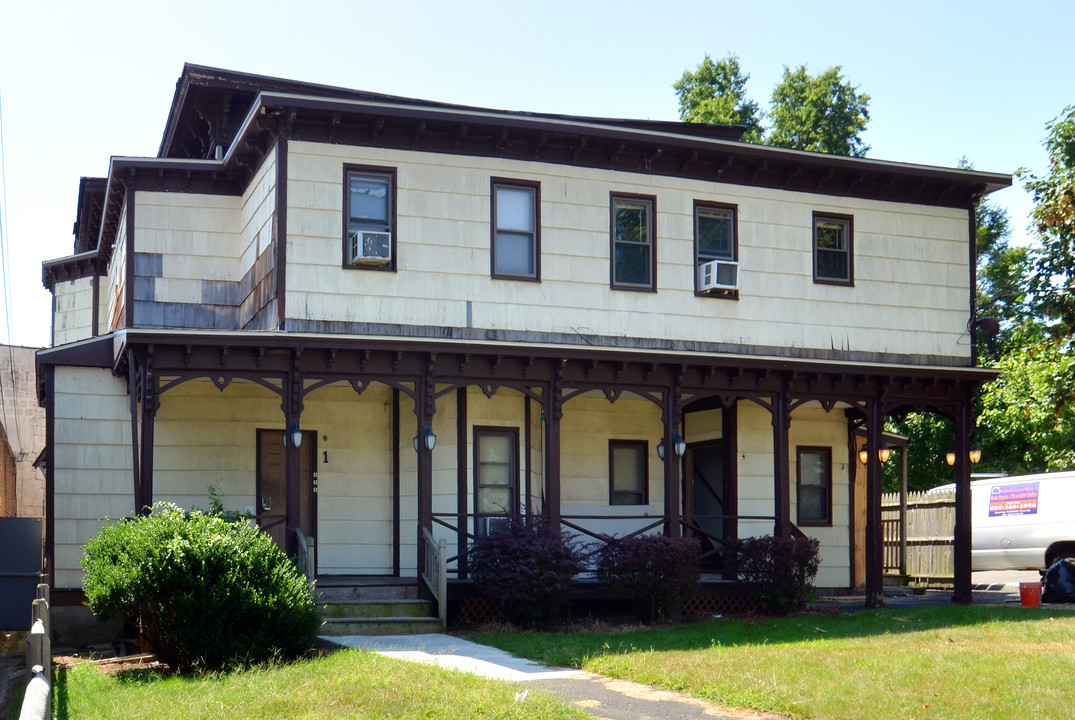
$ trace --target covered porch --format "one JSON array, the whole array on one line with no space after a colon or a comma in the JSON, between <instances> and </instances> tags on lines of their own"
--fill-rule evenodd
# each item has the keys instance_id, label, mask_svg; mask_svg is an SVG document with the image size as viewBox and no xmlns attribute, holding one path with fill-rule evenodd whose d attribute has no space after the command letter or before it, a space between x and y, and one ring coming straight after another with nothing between
<instances>
[{"instance_id":1,"label":"covered porch","mask_svg":"<svg viewBox=\"0 0 1075 720\"><path fill-rule=\"evenodd\" d=\"M178 462L161 463L160 452L181 453L158 436L174 430L179 406L188 422L229 421L224 407L261 407L247 429L257 429L257 479L234 492L254 499L256 519L320 578L390 577L417 583L422 594L432 590L419 580L443 566L447 580L466 580L469 541L491 523L510 515L542 516L551 526L594 540L648 531L699 536L714 578L731 572L723 557L726 540L742 536L798 533L793 512L795 427L809 418L841 427L846 452L833 455L833 492L846 492L845 505L865 504L865 587L867 605L882 605L883 552L880 509L881 467L875 452L868 455L864 498L855 498L856 433L864 433L868 448L881 445L884 417L911 409L933 409L956 419L958 481L955 602L970 602L969 462L972 397L987 374L968 368L926 367L614 348L513 345L508 343L374 337L362 338L280 333L189 333L178 331L129 331L115 335L113 371L129 379L135 508L175 495ZM856 515L848 510L845 522L833 523L825 532L846 535L848 586L853 585ZM609 476L615 453L638 460L642 481L618 483ZM368 495L325 494L331 483L365 488L374 476L380 489ZM265 466L277 465L280 501L268 501ZM348 564L360 545L376 562ZM212 463L186 474L212 479ZM515 447L501 467L496 453ZM168 397L187 397L171 406Z\"/></svg>"}]
</instances>

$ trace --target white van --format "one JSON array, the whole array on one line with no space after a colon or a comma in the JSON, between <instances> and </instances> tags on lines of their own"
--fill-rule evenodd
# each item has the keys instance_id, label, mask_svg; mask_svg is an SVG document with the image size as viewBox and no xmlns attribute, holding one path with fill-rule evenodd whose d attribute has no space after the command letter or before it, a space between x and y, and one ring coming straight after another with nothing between
<instances>
[{"instance_id":1,"label":"white van","mask_svg":"<svg viewBox=\"0 0 1075 720\"><path fill-rule=\"evenodd\" d=\"M1022 570L1049 568L1058 558L1075 557L1075 471L1070 471L972 481L972 570Z\"/></svg>"}]
</instances>

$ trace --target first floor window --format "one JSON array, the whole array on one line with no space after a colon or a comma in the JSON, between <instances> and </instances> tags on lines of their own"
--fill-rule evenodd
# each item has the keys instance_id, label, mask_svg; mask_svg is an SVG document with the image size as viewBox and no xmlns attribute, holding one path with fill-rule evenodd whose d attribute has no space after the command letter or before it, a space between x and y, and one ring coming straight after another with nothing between
<instances>
[{"instance_id":1,"label":"first floor window","mask_svg":"<svg viewBox=\"0 0 1075 720\"><path fill-rule=\"evenodd\" d=\"M609 442L610 471L610 505L643 505L648 503L647 443L643 441L633 441L613 440Z\"/></svg>"},{"instance_id":2,"label":"first floor window","mask_svg":"<svg viewBox=\"0 0 1075 720\"><path fill-rule=\"evenodd\" d=\"M849 285L853 285L853 225L851 216L815 214L813 222L814 282L823 283Z\"/></svg>"},{"instance_id":3,"label":"first floor window","mask_svg":"<svg viewBox=\"0 0 1075 720\"><path fill-rule=\"evenodd\" d=\"M494 179L492 203L492 276L497 277L528 279L539 279L539 186L535 183L526 183Z\"/></svg>"},{"instance_id":4,"label":"first floor window","mask_svg":"<svg viewBox=\"0 0 1075 720\"><path fill-rule=\"evenodd\" d=\"M831 511L832 499L831 448L798 447L797 452L797 490L798 524L805 526L832 525Z\"/></svg>"},{"instance_id":5,"label":"first floor window","mask_svg":"<svg viewBox=\"0 0 1075 720\"><path fill-rule=\"evenodd\" d=\"M362 267L374 269L394 269L395 181L395 170L350 167L345 170L344 230L344 266L349 267Z\"/></svg>"},{"instance_id":6,"label":"first floor window","mask_svg":"<svg viewBox=\"0 0 1075 720\"><path fill-rule=\"evenodd\" d=\"M655 270L654 199L650 197L613 195L612 200L611 284L613 288L649 290L656 289Z\"/></svg>"},{"instance_id":7,"label":"first floor window","mask_svg":"<svg viewBox=\"0 0 1075 720\"><path fill-rule=\"evenodd\" d=\"M506 518L516 513L517 506L518 446L518 432L513 428L475 428L474 433L475 512L478 533L486 533L498 522L505 522Z\"/></svg>"}]
</instances>

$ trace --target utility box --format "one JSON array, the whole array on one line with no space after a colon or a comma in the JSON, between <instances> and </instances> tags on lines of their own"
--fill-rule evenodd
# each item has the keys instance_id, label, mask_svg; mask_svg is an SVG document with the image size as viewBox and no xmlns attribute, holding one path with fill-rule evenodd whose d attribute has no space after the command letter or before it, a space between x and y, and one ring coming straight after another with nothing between
<instances>
[{"instance_id":1,"label":"utility box","mask_svg":"<svg viewBox=\"0 0 1075 720\"><path fill-rule=\"evenodd\" d=\"M36 596L37 585L41 580L43 561L42 519L38 518L0 518L0 630L28 631L31 623L32 604Z\"/></svg>"}]
</instances>

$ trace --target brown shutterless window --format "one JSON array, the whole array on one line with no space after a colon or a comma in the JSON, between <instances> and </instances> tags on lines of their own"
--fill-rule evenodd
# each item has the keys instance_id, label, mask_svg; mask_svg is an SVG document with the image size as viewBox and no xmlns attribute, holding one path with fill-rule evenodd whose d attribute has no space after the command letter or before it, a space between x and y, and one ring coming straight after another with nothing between
<instances>
[{"instance_id":1,"label":"brown shutterless window","mask_svg":"<svg viewBox=\"0 0 1075 720\"><path fill-rule=\"evenodd\" d=\"M612 288L624 290L657 291L656 245L656 198L652 196L610 193L610 283Z\"/></svg>"},{"instance_id":2,"label":"brown shutterless window","mask_svg":"<svg viewBox=\"0 0 1075 720\"><path fill-rule=\"evenodd\" d=\"M501 178L491 178L491 277L520 280L540 281L540 184L536 182Z\"/></svg>"},{"instance_id":3,"label":"brown shutterless window","mask_svg":"<svg viewBox=\"0 0 1075 720\"><path fill-rule=\"evenodd\" d=\"M694 213L695 293L702 296L730 299L738 299L738 290L715 292L701 292L700 272L702 264L716 260L738 262L738 205L694 200Z\"/></svg>"},{"instance_id":4,"label":"brown shutterless window","mask_svg":"<svg viewBox=\"0 0 1075 720\"><path fill-rule=\"evenodd\" d=\"M648 445L647 441L627 440L609 440L609 505L648 505Z\"/></svg>"},{"instance_id":5,"label":"brown shutterless window","mask_svg":"<svg viewBox=\"0 0 1075 720\"><path fill-rule=\"evenodd\" d=\"M388 271L395 271L398 241L396 215L396 168L353 165L344 165L343 208L343 268Z\"/></svg>"},{"instance_id":6,"label":"brown shutterless window","mask_svg":"<svg viewBox=\"0 0 1075 720\"><path fill-rule=\"evenodd\" d=\"M832 450L827 447L804 447L796 447L797 477L796 482L797 524L801 526L832 526Z\"/></svg>"},{"instance_id":7,"label":"brown shutterless window","mask_svg":"<svg viewBox=\"0 0 1075 720\"><path fill-rule=\"evenodd\" d=\"M812 231L813 257L813 274L815 283L854 286L854 263L853 216L814 212L813 216Z\"/></svg>"}]
</instances>

